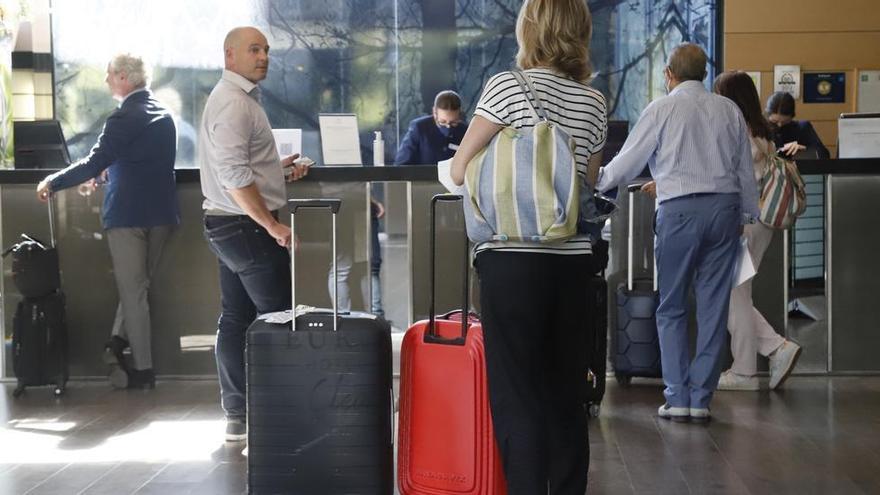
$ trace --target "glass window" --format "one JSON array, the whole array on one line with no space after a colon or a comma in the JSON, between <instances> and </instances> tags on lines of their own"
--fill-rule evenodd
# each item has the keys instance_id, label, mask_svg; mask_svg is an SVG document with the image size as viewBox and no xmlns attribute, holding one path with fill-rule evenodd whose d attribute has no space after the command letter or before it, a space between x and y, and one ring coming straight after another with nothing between
<instances>
[{"instance_id":1,"label":"glass window","mask_svg":"<svg viewBox=\"0 0 880 495\"><path fill-rule=\"evenodd\" d=\"M231 26L252 24L262 29L271 43L269 78L262 84L264 105L273 127L303 129L303 152L321 161L317 117L320 112L352 112L358 115L364 163L372 163L372 131L384 131L386 163L392 162L398 141L411 119L429 113L436 92L453 88L462 95L465 114L470 115L488 77L512 66L516 47L514 27L521 0L452 0L444 1L390 0L240 0L233 1L189 0L182 2L167 0L80 0L76 2L55 1L53 7L53 32L55 52L56 115L62 121L73 158L85 156L117 103L109 97L104 80L107 61L120 50L142 54L154 63L153 91L177 117L179 138L178 167L193 167L198 126L204 102L219 77L223 64L222 39ZM705 46L711 61L707 86L715 72L717 23L716 0L659 0L648 2L591 0L594 23L591 52L596 75L593 84L608 97L610 118L634 122L649 101L664 94L662 71L670 49L685 39Z\"/></svg>"}]
</instances>

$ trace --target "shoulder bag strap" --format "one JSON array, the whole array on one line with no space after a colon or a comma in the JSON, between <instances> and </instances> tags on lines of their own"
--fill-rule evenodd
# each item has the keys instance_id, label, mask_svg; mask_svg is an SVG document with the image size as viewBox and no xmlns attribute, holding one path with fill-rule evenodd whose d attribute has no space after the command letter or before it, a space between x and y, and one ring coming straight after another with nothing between
<instances>
[{"instance_id":1,"label":"shoulder bag strap","mask_svg":"<svg viewBox=\"0 0 880 495\"><path fill-rule=\"evenodd\" d=\"M513 70L511 72L519 85L521 90L524 94L526 102L528 105L536 122L536 124L541 121L548 121L545 110L538 96L527 77L521 70ZM533 98L541 111L541 113L538 113L531 101Z\"/></svg>"}]
</instances>

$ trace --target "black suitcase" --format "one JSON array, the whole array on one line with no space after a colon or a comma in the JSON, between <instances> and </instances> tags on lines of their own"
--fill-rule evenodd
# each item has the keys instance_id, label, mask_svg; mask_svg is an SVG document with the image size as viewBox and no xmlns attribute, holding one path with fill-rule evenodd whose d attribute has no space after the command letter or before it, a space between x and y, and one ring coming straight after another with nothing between
<instances>
[{"instance_id":1,"label":"black suitcase","mask_svg":"<svg viewBox=\"0 0 880 495\"><path fill-rule=\"evenodd\" d=\"M34 298L27 298L19 302L13 320L13 368L17 381L17 386L13 392L13 397L19 397L28 386L55 385L54 393L57 397L64 393L68 377L68 341L65 317L65 305L64 296L61 292Z\"/></svg>"},{"instance_id":2,"label":"black suitcase","mask_svg":"<svg viewBox=\"0 0 880 495\"><path fill-rule=\"evenodd\" d=\"M364 494L388 495L393 492L392 365L390 326L384 319L365 313L335 314L336 297L334 293L334 310L314 310L296 316L294 332L289 324L275 324L259 319L249 328L247 345L248 459L248 493L309 495ZM291 224L298 209L315 207L329 208L333 214L333 257L335 261L336 214L340 200L290 200Z\"/></svg>"},{"instance_id":3,"label":"black suitcase","mask_svg":"<svg viewBox=\"0 0 880 495\"><path fill-rule=\"evenodd\" d=\"M629 206L627 255L627 282L617 288L617 327L615 332L614 353L613 361L615 377L619 384L625 386L629 385L633 377L662 377L660 346L655 316L659 301L659 293L656 286L656 268L654 277L650 280L634 280L633 255L634 211L634 195L639 191L641 184L628 186Z\"/></svg>"},{"instance_id":4,"label":"black suitcase","mask_svg":"<svg viewBox=\"0 0 880 495\"><path fill-rule=\"evenodd\" d=\"M26 234L21 234L21 240L4 252L3 256L12 255L12 275L13 281L20 294L24 297L38 297L45 296L60 290L60 273L58 253L54 246L47 246L42 242Z\"/></svg>"},{"instance_id":5,"label":"black suitcase","mask_svg":"<svg viewBox=\"0 0 880 495\"><path fill-rule=\"evenodd\" d=\"M588 415L596 418L599 414L601 402L605 394L606 384L607 342L608 328L608 317L607 282L603 275L594 275L588 281L588 306L589 314L593 315L588 350L588 380L587 399Z\"/></svg>"},{"instance_id":6,"label":"black suitcase","mask_svg":"<svg viewBox=\"0 0 880 495\"><path fill-rule=\"evenodd\" d=\"M17 385L13 392L13 397L20 397L28 386L55 385L54 393L57 397L63 394L69 377L68 364L68 337L66 323L65 298L60 289L60 272L55 239L53 203L50 198L47 204L51 244L47 246L30 236L23 234L22 241L6 251L3 256L13 253L12 271L14 283L24 297L18 304L13 320L13 370L17 380Z\"/></svg>"}]
</instances>

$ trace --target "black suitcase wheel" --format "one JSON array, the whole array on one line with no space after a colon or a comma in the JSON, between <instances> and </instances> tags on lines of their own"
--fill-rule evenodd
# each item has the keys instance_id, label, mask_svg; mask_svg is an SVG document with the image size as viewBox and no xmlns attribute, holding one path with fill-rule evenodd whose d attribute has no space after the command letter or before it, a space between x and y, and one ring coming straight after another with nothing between
<instances>
[{"instance_id":1,"label":"black suitcase wheel","mask_svg":"<svg viewBox=\"0 0 880 495\"><path fill-rule=\"evenodd\" d=\"M18 384L17 386L12 393L12 397L16 398L20 397L25 391L25 386L22 384Z\"/></svg>"},{"instance_id":2,"label":"black suitcase wheel","mask_svg":"<svg viewBox=\"0 0 880 495\"><path fill-rule=\"evenodd\" d=\"M65 387L63 386L57 386L54 390L53 392L55 397L60 397L64 395L65 391Z\"/></svg>"},{"instance_id":3,"label":"black suitcase wheel","mask_svg":"<svg viewBox=\"0 0 880 495\"><path fill-rule=\"evenodd\" d=\"M588 406L588 417L593 418L595 418L599 416L600 410L600 403L590 403Z\"/></svg>"},{"instance_id":4,"label":"black suitcase wheel","mask_svg":"<svg viewBox=\"0 0 880 495\"><path fill-rule=\"evenodd\" d=\"M628 387L631 385L632 377L628 375L616 374L615 373L615 377L618 384L623 387Z\"/></svg>"}]
</instances>

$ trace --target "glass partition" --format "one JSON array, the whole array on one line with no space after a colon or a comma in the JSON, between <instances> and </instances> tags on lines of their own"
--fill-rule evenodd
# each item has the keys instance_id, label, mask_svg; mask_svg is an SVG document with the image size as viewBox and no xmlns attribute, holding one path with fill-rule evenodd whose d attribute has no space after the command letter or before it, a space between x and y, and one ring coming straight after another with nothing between
<instances>
[{"instance_id":1,"label":"glass partition","mask_svg":"<svg viewBox=\"0 0 880 495\"><path fill-rule=\"evenodd\" d=\"M262 85L263 102L274 128L303 128L303 150L320 162L317 116L322 112L352 112L358 115L364 164L372 164L372 131L382 130L385 141L385 163L392 163L398 141L411 119L429 112L437 91L454 88L462 95L465 114L470 116L486 81L492 74L512 68L516 47L514 28L521 0L325 0L262 0L159 2L148 0L80 0L53 2L53 44L55 52L56 115L62 122L74 158L86 155L116 103L109 97L104 80L107 61L116 52L127 50L143 54L155 64L154 92L177 116L179 139L178 167L193 167L198 125L205 99L218 79L223 63L222 41L229 27L248 24L260 27L269 38L271 63L268 78ZM592 83L608 97L610 118L634 122L649 101L664 94L662 72L669 50L681 41L693 41L705 47L710 57L709 85L717 65L717 5L715 0L660 0L649 2L589 1L593 16L592 59L596 77ZM82 26L102 26L90 30Z\"/></svg>"}]
</instances>

